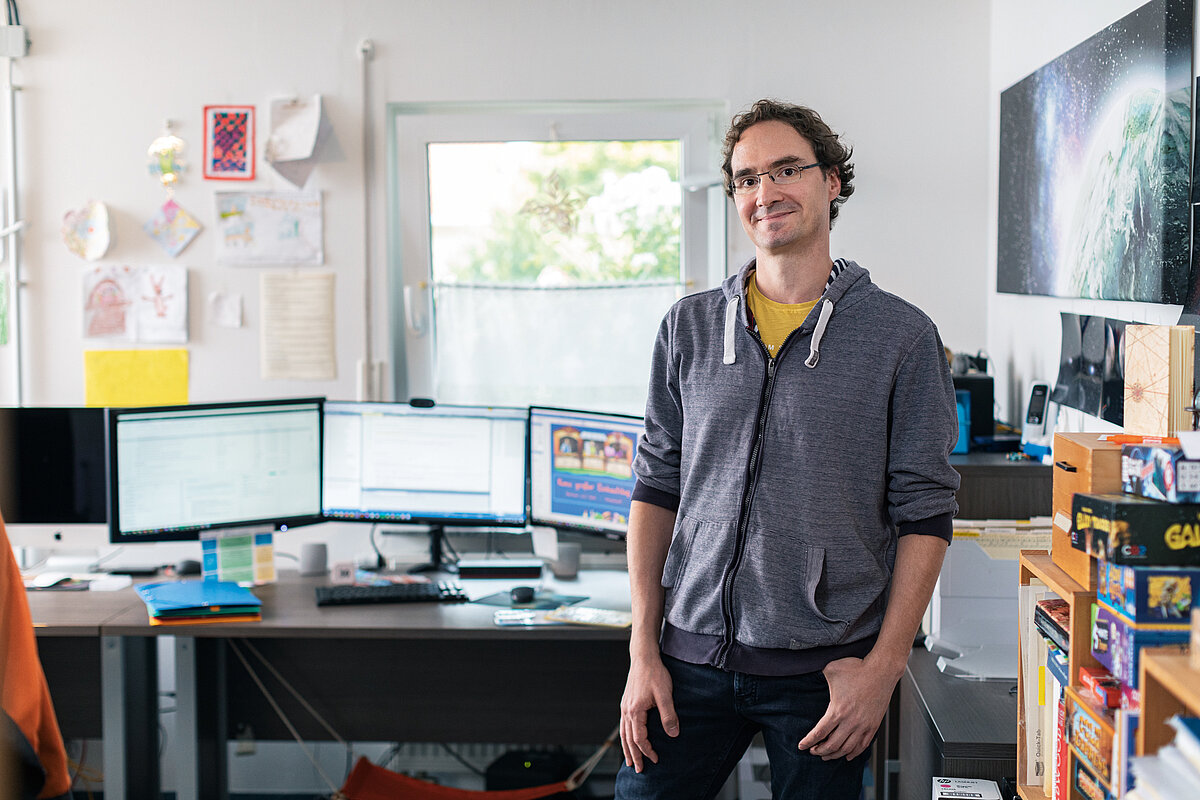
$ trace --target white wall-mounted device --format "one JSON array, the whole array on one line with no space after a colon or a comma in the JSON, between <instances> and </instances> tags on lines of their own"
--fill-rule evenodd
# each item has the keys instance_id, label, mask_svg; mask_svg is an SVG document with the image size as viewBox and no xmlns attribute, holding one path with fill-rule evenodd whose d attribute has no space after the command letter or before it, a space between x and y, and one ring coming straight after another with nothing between
<instances>
[{"instance_id":1,"label":"white wall-mounted device","mask_svg":"<svg viewBox=\"0 0 1200 800\"><path fill-rule=\"evenodd\" d=\"M1050 388L1049 383L1038 381L1032 384L1029 399L1027 403L1021 433L1022 451L1032 458L1047 460L1051 457L1054 431L1057 417L1057 404L1050 401Z\"/></svg>"}]
</instances>

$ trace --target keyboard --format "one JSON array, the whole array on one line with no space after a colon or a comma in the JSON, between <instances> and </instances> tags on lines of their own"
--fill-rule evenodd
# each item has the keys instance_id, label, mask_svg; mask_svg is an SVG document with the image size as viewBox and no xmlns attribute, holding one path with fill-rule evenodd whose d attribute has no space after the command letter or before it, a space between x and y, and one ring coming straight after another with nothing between
<instances>
[{"instance_id":1,"label":"keyboard","mask_svg":"<svg viewBox=\"0 0 1200 800\"><path fill-rule=\"evenodd\" d=\"M464 602L470 599L457 582L435 582L392 583L377 585L339 585L315 587L316 606L417 602Z\"/></svg>"}]
</instances>

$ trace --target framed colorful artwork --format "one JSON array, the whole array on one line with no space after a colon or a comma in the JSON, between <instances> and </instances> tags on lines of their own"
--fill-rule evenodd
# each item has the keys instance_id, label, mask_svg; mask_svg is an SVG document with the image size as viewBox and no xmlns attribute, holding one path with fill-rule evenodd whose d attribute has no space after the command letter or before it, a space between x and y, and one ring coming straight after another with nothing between
<instances>
[{"instance_id":1,"label":"framed colorful artwork","mask_svg":"<svg viewBox=\"0 0 1200 800\"><path fill-rule=\"evenodd\" d=\"M216 180L253 180L255 176L255 106L227 106L213 105L204 107L204 133L203 174L205 179Z\"/></svg>"}]
</instances>

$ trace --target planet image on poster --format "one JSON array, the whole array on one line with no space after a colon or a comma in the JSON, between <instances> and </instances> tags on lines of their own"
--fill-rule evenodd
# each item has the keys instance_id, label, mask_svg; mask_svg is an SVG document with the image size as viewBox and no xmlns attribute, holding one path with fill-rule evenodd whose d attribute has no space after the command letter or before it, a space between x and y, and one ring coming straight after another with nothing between
<instances>
[{"instance_id":1,"label":"planet image on poster","mask_svg":"<svg viewBox=\"0 0 1200 800\"><path fill-rule=\"evenodd\" d=\"M1155 88L1142 88L1114 101L1109 115L1096 130L1079 185L1079 192L1066 239L1064 270L1060 271L1056 295L1132 300L1156 297L1162 292L1170 261L1164 258L1164 243L1170 236L1187 236L1187 208L1177 203L1163 203L1161 198L1185 197L1190 180L1188 168L1190 112L1188 92L1165 93Z\"/></svg>"}]
</instances>

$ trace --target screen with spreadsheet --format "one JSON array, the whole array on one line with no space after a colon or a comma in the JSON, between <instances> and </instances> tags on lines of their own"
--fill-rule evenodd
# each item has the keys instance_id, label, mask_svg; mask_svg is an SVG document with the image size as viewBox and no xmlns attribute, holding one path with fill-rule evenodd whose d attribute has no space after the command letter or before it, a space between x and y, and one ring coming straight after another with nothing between
<instances>
[{"instance_id":1,"label":"screen with spreadsheet","mask_svg":"<svg viewBox=\"0 0 1200 800\"><path fill-rule=\"evenodd\" d=\"M526 452L527 410L523 408L452 406L415 407L404 403L329 402L325 404L324 514L327 519L474 526L524 526L526 522Z\"/></svg>"},{"instance_id":2,"label":"screen with spreadsheet","mask_svg":"<svg viewBox=\"0 0 1200 800\"><path fill-rule=\"evenodd\" d=\"M635 479L631 468L643 429L643 420L639 417L579 410L532 407L530 412L530 495L532 524L584 531L618 538L626 532Z\"/></svg>"},{"instance_id":3,"label":"screen with spreadsheet","mask_svg":"<svg viewBox=\"0 0 1200 800\"><path fill-rule=\"evenodd\" d=\"M135 542L196 539L203 530L269 524L279 528L321 522L321 454L322 398L306 398L134 409L110 409L108 417L109 452L110 542Z\"/></svg>"}]
</instances>

